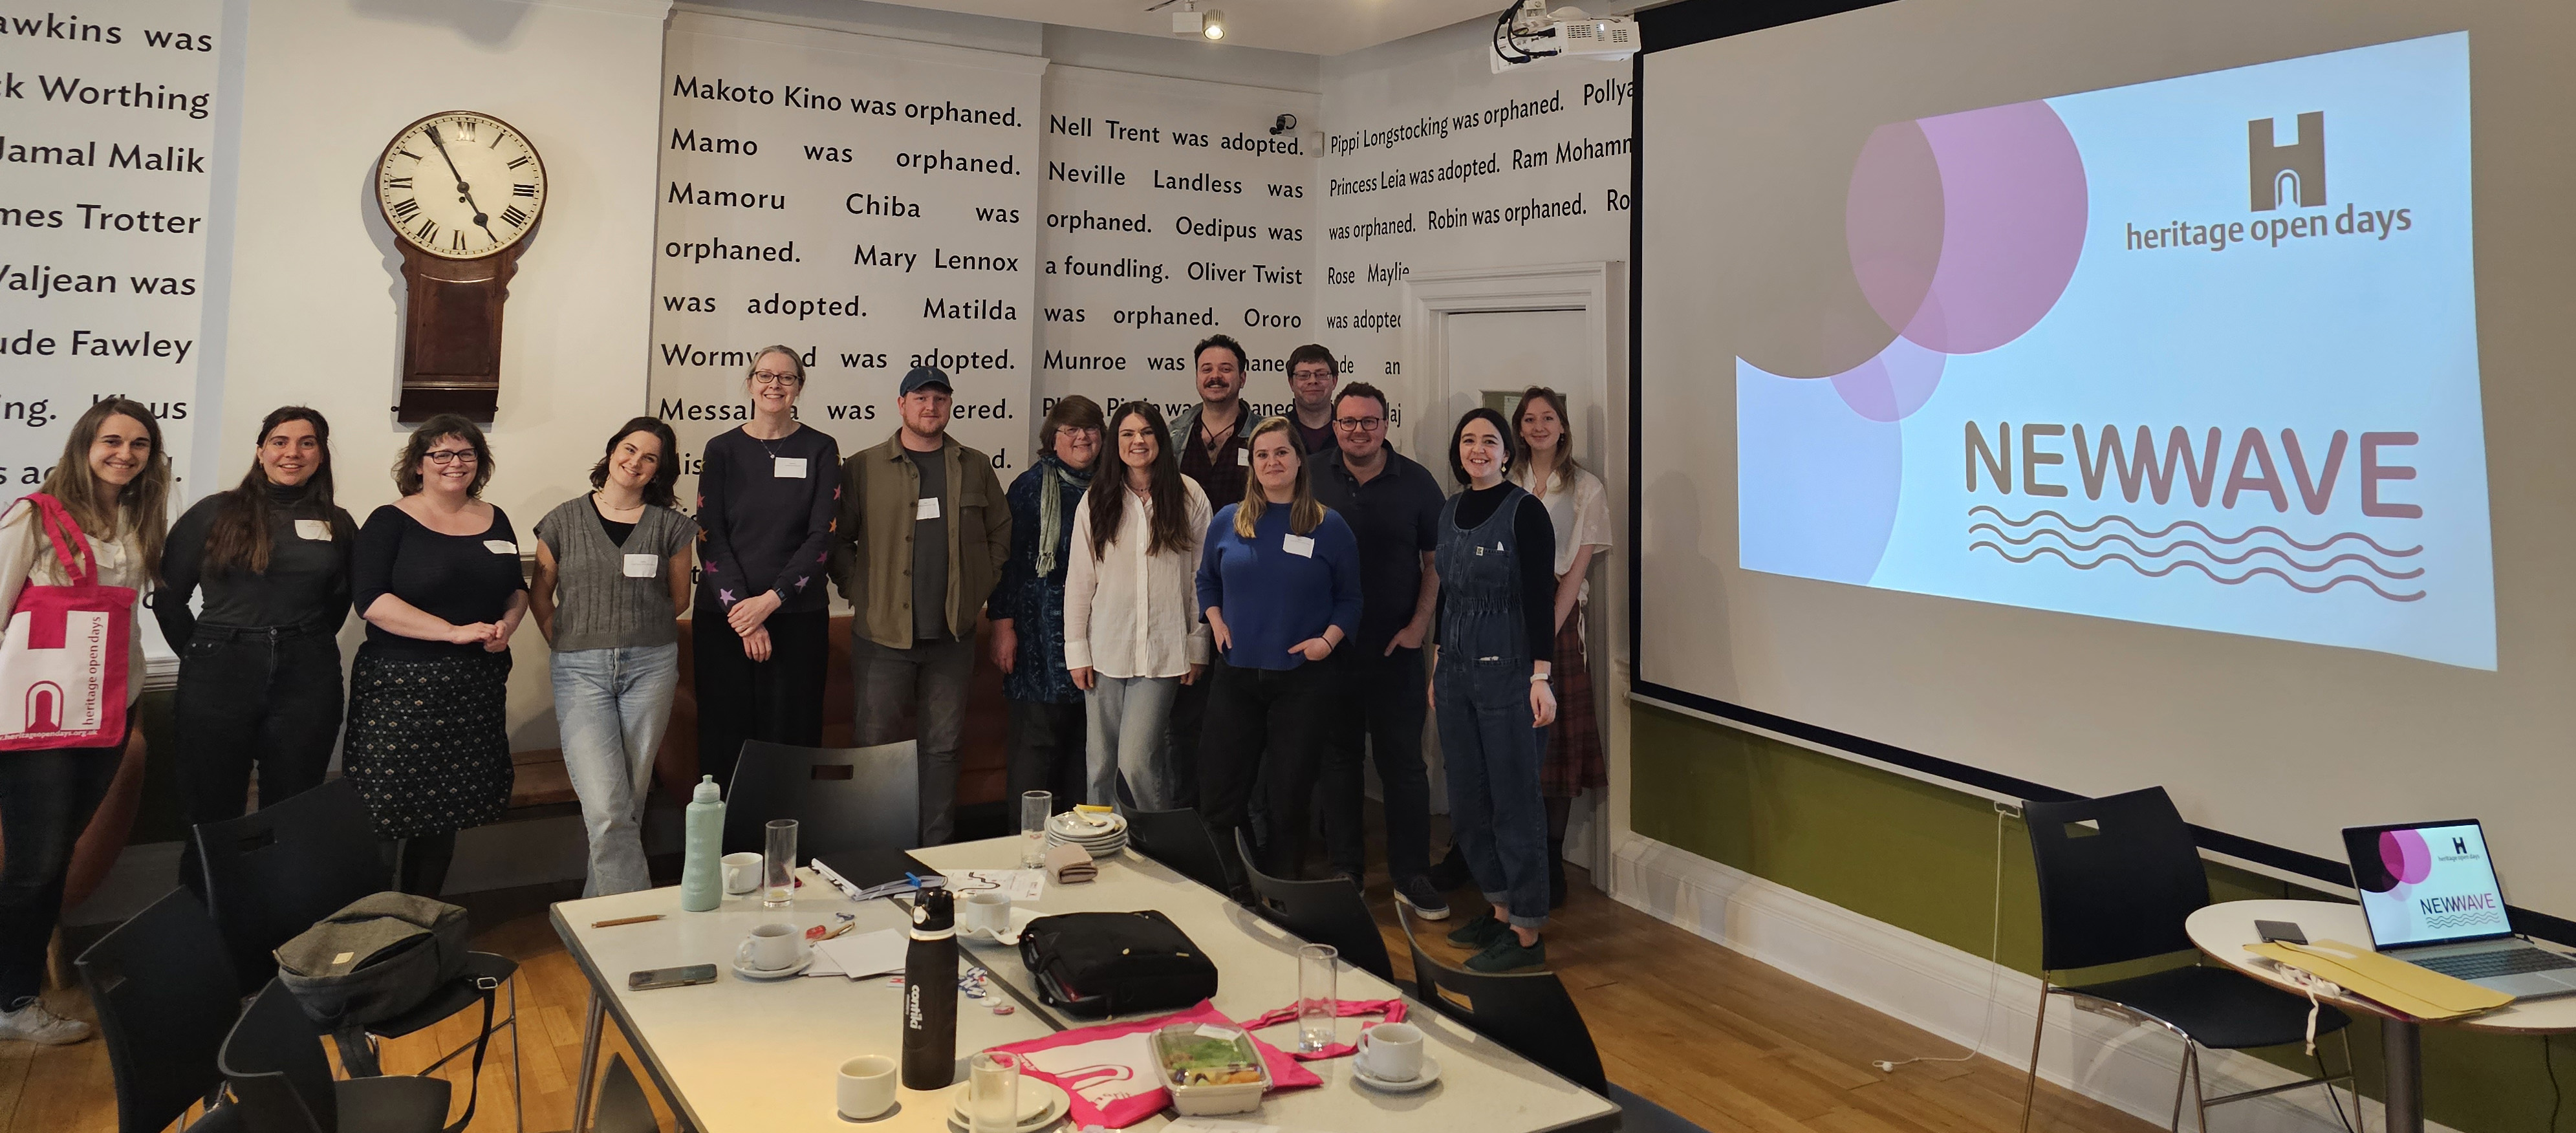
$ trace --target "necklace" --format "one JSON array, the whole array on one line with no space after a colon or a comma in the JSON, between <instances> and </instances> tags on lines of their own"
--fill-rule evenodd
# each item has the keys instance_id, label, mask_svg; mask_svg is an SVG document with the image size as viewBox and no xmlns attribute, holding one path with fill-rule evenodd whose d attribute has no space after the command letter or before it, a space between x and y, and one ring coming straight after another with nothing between
<instances>
[{"instance_id":1,"label":"necklace","mask_svg":"<svg viewBox=\"0 0 2576 1133\"><path fill-rule=\"evenodd\" d=\"M633 505L625 507L612 507L602 491L593 491L592 496L595 508L603 514L610 514L626 512L642 513L644 503L640 499Z\"/></svg>"}]
</instances>

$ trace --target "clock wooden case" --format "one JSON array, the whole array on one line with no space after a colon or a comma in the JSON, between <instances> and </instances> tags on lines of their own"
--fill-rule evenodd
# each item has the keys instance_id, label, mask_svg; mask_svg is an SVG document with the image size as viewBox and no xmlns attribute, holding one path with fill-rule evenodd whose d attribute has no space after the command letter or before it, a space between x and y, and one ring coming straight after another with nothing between
<instances>
[{"instance_id":1,"label":"clock wooden case","mask_svg":"<svg viewBox=\"0 0 2576 1133\"><path fill-rule=\"evenodd\" d=\"M490 423L498 403L504 303L526 239L541 219L549 190L542 160L526 135L494 116L472 111L446 111L420 118L396 133L379 158L376 185L381 215L399 241L409 295L397 420L414 423L444 411Z\"/></svg>"}]
</instances>

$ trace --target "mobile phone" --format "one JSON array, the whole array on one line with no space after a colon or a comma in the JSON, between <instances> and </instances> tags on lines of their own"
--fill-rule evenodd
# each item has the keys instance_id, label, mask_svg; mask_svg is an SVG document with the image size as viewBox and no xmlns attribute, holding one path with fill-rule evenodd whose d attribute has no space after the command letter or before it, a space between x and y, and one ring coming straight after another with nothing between
<instances>
[{"instance_id":1,"label":"mobile phone","mask_svg":"<svg viewBox=\"0 0 2576 1133\"><path fill-rule=\"evenodd\" d=\"M2305 945L2309 943L2300 927L2292 922L2259 919L2254 923L2257 932L2263 942L2282 942Z\"/></svg>"},{"instance_id":2,"label":"mobile phone","mask_svg":"<svg viewBox=\"0 0 2576 1133\"><path fill-rule=\"evenodd\" d=\"M698 965L638 971L629 974L629 990L645 990L713 983L717 978L717 966L713 964Z\"/></svg>"}]
</instances>

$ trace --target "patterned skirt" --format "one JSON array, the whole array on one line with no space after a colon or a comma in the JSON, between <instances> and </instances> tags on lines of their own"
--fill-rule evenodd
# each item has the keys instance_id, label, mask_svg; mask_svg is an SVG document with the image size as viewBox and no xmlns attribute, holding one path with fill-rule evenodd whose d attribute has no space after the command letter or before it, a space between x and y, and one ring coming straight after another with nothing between
<instances>
[{"instance_id":1,"label":"patterned skirt","mask_svg":"<svg viewBox=\"0 0 2576 1133\"><path fill-rule=\"evenodd\" d=\"M1547 730L1548 746L1540 771L1543 797L1574 799L1587 788L1607 786L1606 759L1601 739L1585 646L1579 630L1585 612L1579 606L1567 619L1557 634L1553 666L1558 712L1557 722Z\"/></svg>"},{"instance_id":2,"label":"patterned skirt","mask_svg":"<svg viewBox=\"0 0 2576 1133\"><path fill-rule=\"evenodd\" d=\"M354 662L343 761L345 776L354 783L386 838L438 835L496 821L506 812L514 780L506 726L506 682L513 663L508 652L421 659L386 655L371 646L362 646Z\"/></svg>"}]
</instances>

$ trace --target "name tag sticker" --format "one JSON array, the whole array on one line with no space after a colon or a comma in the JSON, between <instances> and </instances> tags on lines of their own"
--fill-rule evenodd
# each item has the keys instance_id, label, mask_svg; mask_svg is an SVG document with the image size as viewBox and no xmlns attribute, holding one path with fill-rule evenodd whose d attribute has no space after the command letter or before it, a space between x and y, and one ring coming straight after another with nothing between
<instances>
[{"instance_id":1,"label":"name tag sticker","mask_svg":"<svg viewBox=\"0 0 2576 1133\"><path fill-rule=\"evenodd\" d=\"M1237 449L1237 461L1238 465L1248 467L1251 463L1248 449Z\"/></svg>"},{"instance_id":2,"label":"name tag sticker","mask_svg":"<svg viewBox=\"0 0 2576 1133\"><path fill-rule=\"evenodd\" d=\"M659 556L647 553L628 553L623 556L623 576L628 578L647 579L656 577L658 570Z\"/></svg>"},{"instance_id":3,"label":"name tag sticker","mask_svg":"<svg viewBox=\"0 0 2576 1133\"><path fill-rule=\"evenodd\" d=\"M490 553L515 555L519 552L515 543L504 540L485 540L484 545Z\"/></svg>"},{"instance_id":4,"label":"name tag sticker","mask_svg":"<svg viewBox=\"0 0 2576 1133\"><path fill-rule=\"evenodd\" d=\"M300 519L295 521L295 529L298 536L303 539L313 541L333 541L333 533L331 524L324 520Z\"/></svg>"},{"instance_id":5,"label":"name tag sticker","mask_svg":"<svg viewBox=\"0 0 2576 1133\"><path fill-rule=\"evenodd\" d=\"M924 497L918 499L916 503L916 520L934 520L941 518L940 500L936 497Z\"/></svg>"},{"instance_id":6,"label":"name tag sticker","mask_svg":"<svg viewBox=\"0 0 2576 1133\"><path fill-rule=\"evenodd\" d=\"M1288 553L1303 557L1312 558L1315 544L1314 538L1292 534L1283 536L1283 547Z\"/></svg>"},{"instance_id":7,"label":"name tag sticker","mask_svg":"<svg viewBox=\"0 0 2576 1133\"><path fill-rule=\"evenodd\" d=\"M775 478L787 478L802 479L807 477L807 458L795 458L773 457L773 474Z\"/></svg>"}]
</instances>

